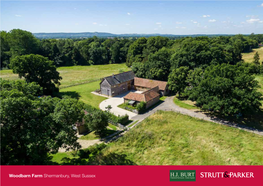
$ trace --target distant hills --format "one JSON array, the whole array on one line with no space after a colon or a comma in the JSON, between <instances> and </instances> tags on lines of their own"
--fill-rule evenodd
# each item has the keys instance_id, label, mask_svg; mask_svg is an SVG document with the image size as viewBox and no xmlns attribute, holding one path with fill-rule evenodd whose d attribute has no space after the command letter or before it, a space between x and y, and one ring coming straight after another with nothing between
<instances>
[{"instance_id":1,"label":"distant hills","mask_svg":"<svg viewBox=\"0 0 263 186\"><path fill-rule=\"evenodd\" d=\"M42 39L47 39L54 38L52 39L67 38L73 38L75 39L88 38L96 36L102 38L121 37L128 37L126 38L133 37L148 37L155 36L172 37L177 38L190 36L192 37L203 36L207 36L211 37L216 36L225 36L228 34L214 34L208 35L204 34L190 35L182 35L164 34L116 34L100 32L90 32L72 33L66 33L60 32L62 33L33 33L37 38Z\"/></svg>"}]
</instances>

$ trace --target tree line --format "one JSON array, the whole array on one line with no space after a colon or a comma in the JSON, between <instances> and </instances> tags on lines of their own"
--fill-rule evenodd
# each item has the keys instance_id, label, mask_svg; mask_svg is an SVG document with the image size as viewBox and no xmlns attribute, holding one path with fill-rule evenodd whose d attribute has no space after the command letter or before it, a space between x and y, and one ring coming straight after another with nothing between
<instances>
[{"instance_id":1,"label":"tree line","mask_svg":"<svg viewBox=\"0 0 263 186\"><path fill-rule=\"evenodd\" d=\"M14 29L9 32L1 31L1 68L11 68L10 65L11 62L15 57L24 55L33 54L37 54L46 57L53 62L55 66L59 67L60 66L87 65L105 64L118 63L122 63L126 61L126 58L129 47L133 40L129 39L124 39L112 38L114 39L99 38L95 36L91 38L80 40L82 39L47 39L39 40L30 32L18 29Z\"/></svg>"},{"instance_id":2,"label":"tree line","mask_svg":"<svg viewBox=\"0 0 263 186\"><path fill-rule=\"evenodd\" d=\"M10 64L13 59L18 56L30 54L37 54L46 57L53 62L55 66L91 65L102 64L122 63L126 62L127 66L131 66L135 62L148 62L159 56L157 53L154 57L153 55L160 50L165 50L159 53L169 56L173 62L173 66L176 67L180 65L184 65L184 63L178 64L178 58L184 58L183 51L194 53L205 51L198 56L190 56L183 61L189 61L193 67L193 63L196 63L196 65L208 63L212 58L216 58L216 62L221 62L226 60L235 62L242 59L240 53L249 51L263 41L263 34L252 34L248 36L238 35L234 36L194 37L172 38L157 36L147 38L143 37L136 39L128 38L99 38L95 36L87 39L38 39L30 32L18 29L14 29L8 32L2 31L0 32L1 44L1 68L11 68ZM219 61L221 57L226 58ZM205 60L201 62L200 60Z\"/></svg>"},{"instance_id":3,"label":"tree line","mask_svg":"<svg viewBox=\"0 0 263 186\"><path fill-rule=\"evenodd\" d=\"M234 65L241 61L242 61L242 52L249 52L254 48L258 47L259 43L263 41L263 35L252 35L248 36L238 35L234 36L204 37L194 37L196 38L188 37L178 40L170 41L166 38L141 38L135 41L130 47L128 52L126 64L132 67L133 70L138 77L161 80L167 81L169 73L174 69L176 69L182 66L186 66L192 69L199 67L204 68L210 65L222 64L225 63Z\"/></svg>"}]
</instances>

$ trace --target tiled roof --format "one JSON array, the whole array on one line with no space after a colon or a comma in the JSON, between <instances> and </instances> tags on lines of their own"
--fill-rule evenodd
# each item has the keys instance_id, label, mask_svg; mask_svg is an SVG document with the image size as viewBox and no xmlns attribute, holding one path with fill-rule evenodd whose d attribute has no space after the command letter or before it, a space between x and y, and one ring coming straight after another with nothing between
<instances>
[{"instance_id":1,"label":"tiled roof","mask_svg":"<svg viewBox=\"0 0 263 186\"><path fill-rule=\"evenodd\" d=\"M166 81L162 81L147 79L142 78L134 77L134 85L137 86L149 88L152 88L158 86L160 90L165 90L166 86L167 86L167 82Z\"/></svg>"},{"instance_id":2,"label":"tiled roof","mask_svg":"<svg viewBox=\"0 0 263 186\"><path fill-rule=\"evenodd\" d=\"M131 92L125 96L124 99L131 100L140 101L138 102L145 101L145 96L142 94Z\"/></svg>"},{"instance_id":3,"label":"tiled roof","mask_svg":"<svg viewBox=\"0 0 263 186\"><path fill-rule=\"evenodd\" d=\"M140 102L142 101L147 102L155 98L160 96L158 92L159 90L158 86L155 87L140 94L138 93L131 92L124 97L124 99L131 100L139 101Z\"/></svg>"},{"instance_id":4,"label":"tiled roof","mask_svg":"<svg viewBox=\"0 0 263 186\"><path fill-rule=\"evenodd\" d=\"M125 72L118 74L117 74L103 78L106 79L108 81L110 85L115 85L123 83L134 79L135 76L133 72L131 71L127 71L129 72Z\"/></svg>"},{"instance_id":5,"label":"tiled roof","mask_svg":"<svg viewBox=\"0 0 263 186\"><path fill-rule=\"evenodd\" d=\"M147 102L159 96L160 96L158 92L159 92L159 90L158 86L155 87L142 93L145 97L145 101Z\"/></svg>"}]
</instances>

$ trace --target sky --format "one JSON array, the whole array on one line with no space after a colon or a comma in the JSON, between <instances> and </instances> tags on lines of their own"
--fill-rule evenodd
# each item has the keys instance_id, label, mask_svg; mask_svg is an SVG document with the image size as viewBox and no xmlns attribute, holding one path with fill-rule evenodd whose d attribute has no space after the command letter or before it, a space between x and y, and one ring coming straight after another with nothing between
<instances>
[{"instance_id":1,"label":"sky","mask_svg":"<svg viewBox=\"0 0 263 186\"><path fill-rule=\"evenodd\" d=\"M1 3L1 21L0 30L10 31L17 28L29 31L33 33L46 32L46 33L55 32L105 32L117 34L129 34L133 33L144 34L154 34L152 33L181 35L190 34L249 34L253 33L258 34L263 33L263 1L49 1L22 1L13 1L3 0Z\"/></svg>"}]
</instances>

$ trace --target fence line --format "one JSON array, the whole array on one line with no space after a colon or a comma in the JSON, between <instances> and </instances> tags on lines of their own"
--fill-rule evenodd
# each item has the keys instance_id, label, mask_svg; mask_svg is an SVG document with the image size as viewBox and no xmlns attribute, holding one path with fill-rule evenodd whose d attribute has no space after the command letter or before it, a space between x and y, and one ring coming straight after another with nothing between
<instances>
[{"instance_id":1,"label":"fence line","mask_svg":"<svg viewBox=\"0 0 263 186\"><path fill-rule=\"evenodd\" d=\"M86 84L94 82L101 80L102 79L95 79L93 80L87 81L80 83L75 84L66 86L59 88L62 89L67 88L80 85Z\"/></svg>"}]
</instances>

